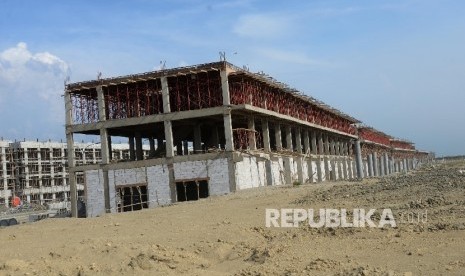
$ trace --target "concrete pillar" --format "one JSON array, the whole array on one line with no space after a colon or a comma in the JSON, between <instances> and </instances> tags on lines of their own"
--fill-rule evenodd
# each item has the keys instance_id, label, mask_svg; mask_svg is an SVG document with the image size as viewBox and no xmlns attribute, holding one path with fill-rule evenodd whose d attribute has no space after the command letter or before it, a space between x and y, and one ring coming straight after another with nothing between
<instances>
[{"instance_id":1,"label":"concrete pillar","mask_svg":"<svg viewBox=\"0 0 465 276\"><path fill-rule=\"evenodd\" d=\"M180 139L176 144L176 155L180 156L183 155L182 142Z\"/></svg>"},{"instance_id":2,"label":"concrete pillar","mask_svg":"<svg viewBox=\"0 0 465 276\"><path fill-rule=\"evenodd\" d=\"M329 175L331 174L330 167L329 154L330 156L330 146L329 139L328 135L324 135L324 169L325 179L326 181L330 180L331 176Z\"/></svg>"},{"instance_id":3,"label":"concrete pillar","mask_svg":"<svg viewBox=\"0 0 465 276\"><path fill-rule=\"evenodd\" d=\"M155 141L153 137L149 137L149 145L150 147L149 152L149 156L152 157L154 156L155 152Z\"/></svg>"},{"instance_id":4,"label":"concrete pillar","mask_svg":"<svg viewBox=\"0 0 465 276\"><path fill-rule=\"evenodd\" d=\"M368 154L367 157L367 164L368 168L367 173L369 177L373 177L374 175L373 163L373 159L372 154Z\"/></svg>"},{"instance_id":5,"label":"concrete pillar","mask_svg":"<svg viewBox=\"0 0 465 276\"><path fill-rule=\"evenodd\" d=\"M312 163L313 157L311 153L310 142L309 130L304 130L303 134L304 146L303 152L304 152L307 164L307 170L308 178L308 182L313 183L313 173L314 175Z\"/></svg>"},{"instance_id":6,"label":"concrete pillar","mask_svg":"<svg viewBox=\"0 0 465 276\"><path fill-rule=\"evenodd\" d=\"M295 137L296 145L296 149L299 154L302 154L302 145L301 136L301 132L299 128L295 128Z\"/></svg>"},{"instance_id":7,"label":"concrete pillar","mask_svg":"<svg viewBox=\"0 0 465 276\"><path fill-rule=\"evenodd\" d=\"M135 142L135 140L134 136L130 136L128 137L129 151L129 159L132 161L136 160Z\"/></svg>"},{"instance_id":8,"label":"concrete pillar","mask_svg":"<svg viewBox=\"0 0 465 276\"><path fill-rule=\"evenodd\" d=\"M349 176L348 175L348 167L347 163L348 161L347 154L346 149L347 151L347 142L341 142L342 154L342 169L343 179L348 179L351 177Z\"/></svg>"},{"instance_id":9,"label":"concrete pillar","mask_svg":"<svg viewBox=\"0 0 465 276\"><path fill-rule=\"evenodd\" d=\"M263 141L264 151L267 152L271 152L270 142L270 138L269 129L268 120L264 119L261 120L262 131Z\"/></svg>"},{"instance_id":10,"label":"concrete pillar","mask_svg":"<svg viewBox=\"0 0 465 276\"><path fill-rule=\"evenodd\" d=\"M109 141L109 137L108 132L106 128L101 128L100 131L101 154L102 158L102 164L108 164L110 161L110 157L111 153L108 141ZM102 86L98 85L96 89L97 91L98 104L99 114L99 121L106 121L105 107L105 103ZM105 208L106 212L110 212L110 200L109 185L108 172L105 168L103 171L103 186L104 194Z\"/></svg>"},{"instance_id":11,"label":"concrete pillar","mask_svg":"<svg viewBox=\"0 0 465 276\"><path fill-rule=\"evenodd\" d=\"M228 151L233 151L234 149L234 145L232 127L232 123L231 112L230 108L226 108L224 113L223 118L225 134L225 150ZM223 71L220 71L221 83L223 103L223 106L229 106L230 104L230 95L228 78L228 74L225 70L221 70Z\"/></svg>"},{"instance_id":12,"label":"concrete pillar","mask_svg":"<svg viewBox=\"0 0 465 276\"><path fill-rule=\"evenodd\" d=\"M161 80L162 94L163 112L165 113L169 113L171 112L170 103L169 92L169 88L168 84L167 77L161 77L160 80Z\"/></svg>"},{"instance_id":13,"label":"concrete pillar","mask_svg":"<svg viewBox=\"0 0 465 276\"><path fill-rule=\"evenodd\" d=\"M223 103L224 106L230 105L230 94L229 89L228 74L225 70L221 70L220 72L221 82L222 93Z\"/></svg>"},{"instance_id":14,"label":"concrete pillar","mask_svg":"<svg viewBox=\"0 0 465 276\"><path fill-rule=\"evenodd\" d=\"M257 149L256 144L255 125L255 121L253 116L250 116L248 119L248 129L251 130L248 134L248 145L250 150L255 150Z\"/></svg>"},{"instance_id":15,"label":"concrete pillar","mask_svg":"<svg viewBox=\"0 0 465 276\"><path fill-rule=\"evenodd\" d=\"M141 134L140 132L136 132L135 135L136 154L136 159L139 160L143 160L143 156L142 139Z\"/></svg>"},{"instance_id":16,"label":"concrete pillar","mask_svg":"<svg viewBox=\"0 0 465 276\"><path fill-rule=\"evenodd\" d=\"M183 140L183 155L189 155L188 142L186 139L184 142Z\"/></svg>"},{"instance_id":17,"label":"concrete pillar","mask_svg":"<svg viewBox=\"0 0 465 276\"><path fill-rule=\"evenodd\" d=\"M327 139L329 139L330 153L330 158L331 172L330 179L333 181L337 180L336 173L337 169L336 150L336 143L333 137L331 137Z\"/></svg>"},{"instance_id":18,"label":"concrete pillar","mask_svg":"<svg viewBox=\"0 0 465 276\"><path fill-rule=\"evenodd\" d=\"M356 139L358 140L355 140L355 162L357 174L357 178L359 179L363 179L364 176L362 168L363 166L361 152L360 140Z\"/></svg>"},{"instance_id":19,"label":"concrete pillar","mask_svg":"<svg viewBox=\"0 0 465 276\"><path fill-rule=\"evenodd\" d=\"M166 145L166 157L169 158L174 156L174 145L172 127L172 122L168 120L165 120L164 123L164 129Z\"/></svg>"},{"instance_id":20,"label":"concrete pillar","mask_svg":"<svg viewBox=\"0 0 465 276\"><path fill-rule=\"evenodd\" d=\"M384 160L385 162L384 156L382 153L380 156L380 170L379 172L381 177L383 177L385 174L385 170L384 172L385 167Z\"/></svg>"},{"instance_id":21,"label":"concrete pillar","mask_svg":"<svg viewBox=\"0 0 465 276\"><path fill-rule=\"evenodd\" d=\"M389 158L388 154L386 151L384 154L384 165L385 175L389 175L390 173Z\"/></svg>"},{"instance_id":22,"label":"concrete pillar","mask_svg":"<svg viewBox=\"0 0 465 276\"><path fill-rule=\"evenodd\" d=\"M279 123L278 122L275 126L275 135L276 145L277 151L283 150L282 149L282 143L281 136L282 138L281 131L281 127Z\"/></svg>"},{"instance_id":23,"label":"concrete pillar","mask_svg":"<svg viewBox=\"0 0 465 276\"><path fill-rule=\"evenodd\" d=\"M225 133L225 150L228 151L232 151L234 150L232 126L232 121L231 112L229 108L228 110L226 110L224 115L223 116L224 127Z\"/></svg>"},{"instance_id":24,"label":"concrete pillar","mask_svg":"<svg viewBox=\"0 0 465 276\"><path fill-rule=\"evenodd\" d=\"M372 158L373 156L373 162L374 176L376 176L376 177L380 175L379 172L379 168L378 157L377 152L373 152Z\"/></svg>"},{"instance_id":25,"label":"concrete pillar","mask_svg":"<svg viewBox=\"0 0 465 276\"><path fill-rule=\"evenodd\" d=\"M202 150L201 145L201 128L199 124L196 124L194 127L194 139L193 143L194 149L194 153L198 153Z\"/></svg>"},{"instance_id":26,"label":"concrete pillar","mask_svg":"<svg viewBox=\"0 0 465 276\"><path fill-rule=\"evenodd\" d=\"M323 170L322 166L321 165L321 157L324 153L324 148L323 137L321 133L318 133L318 151L319 155L316 162L317 168L317 174L318 182L322 182Z\"/></svg>"},{"instance_id":27,"label":"concrete pillar","mask_svg":"<svg viewBox=\"0 0 465 276\"><path fill-rule=\"evenodd\" d=\"M292 136L292 129L290 125L286 125L285 131L286 137L286 146L287 150L293 151Z\"/></svg>"},{"instance_id":28,"label":"concrete pillar","mask_svg":"<svg viewBox=\"0 0 465 276\"><path fill-rule=\"evenodd\" d=\"M303 153L308 156L310 156L310 151L311 153L310 146L310 142L309 131L307 130L303 130Z\"/></svg>"},{"instance_id":29,"label":"concrete pillar","mask_svg":"<svg viewBox=\"0 0 465 276\"><path fill-rule=\"evenodd\" d=\"M311 134L311 153L315 155L317 154L317 141L316 132L313 131L309 134Z\"/></svg>"}]
</instances>

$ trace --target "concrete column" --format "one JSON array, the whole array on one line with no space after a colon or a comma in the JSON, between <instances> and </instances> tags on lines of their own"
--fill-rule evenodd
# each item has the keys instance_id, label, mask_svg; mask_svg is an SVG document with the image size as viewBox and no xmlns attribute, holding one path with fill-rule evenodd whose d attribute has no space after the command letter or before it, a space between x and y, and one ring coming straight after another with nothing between
<instances>
[{"instance_id":1,"label":"concrete column","mask_svg":"<svg viewBox=\"0 0 465 276\"><path fill-rule=\"evenodd\" d=\"M109 137L108 132L106 128L100 128L100 139L102 160L102 164L107 164L110 162L111 156L110 158L111 153L108 141L109 141ZM103 185L105 208L106 212L110 212L110 198L109 187L108 170L104 169L103 172ZM96 89L97 91L98 104L99 114L99 121L106 121L105 107L105 103L102 86L98 85Z\"/></svg>"},{"instance_id":2,"label":"concrete column","mask_svg":"<svg viewBox=\"0 0 465 276\"><path fill-rule=\"evenodd\" d=\"M389 158L387 151L385 154L384 152L384 157L385 175L389 175L390 173Z\"/></svg>"},{"instance_id":3,"label":"concrete column","mask_svg":"<svg viewBox=\"0 0 465 276\"><path fill-rule=\"evenodd\" d=\"M296 144L296 149L298 153L302 154L302 148L301 133L299 128L297 128L296 127L295 132L296 138L295 136Z\"/></svg>"},{"instance_id":4,"label":"concrete column","mask_svg":"<svg viewBox=\"0 0 465 276\"><path fill-rule=\"evenodd\" d=\"M280 124L277 123L275 126L275 135L276 145L277 151L283 150L282 149L282 143L281 136L282 138L281 132L281 128Z\"/></svg>"},{"instance_id":5,"label":"concrete column","mask_svg":"<svg viewBox=\"0 0 465 276\"><path fill-rule=\"evenodd\" d=\"M152 157L154 156L155 152L155 141L153 137L149 137L149 148L150 146L149 152L149 156Z\"/></svg>"},{"instance_id":6,"label":"concrete column","mask_svg":"<svg viewBox=\"0 0 465 276\"><path fill-rule=\"evenodd\" d=\"M342 167L343 179L348 179L351 177L349 176L348 175L348 168L347 164L348 160L346 151L347 147L347 143L345 142L341 142L342 154L343 155L341 159L342 159Z\"/></svg>"},{"instance_id":7,"label":"concrete column","mask_svg":"<svg viewBox=\"0 0 465 276\"><path fill-rule=\"evenodd\" d=\"M264 151L267 152L271 152L270 141L269 129L268 120L264 119L261 120L262 131L263 141Z\"/></svg>"},{"instance_id":8,"label":"concrete column","mask_svg":"<svg viewBox=\"0 0 465 276\"><path fill-rule=\"evenodd\" d=\"M188 142L186 139L184 142L183 140L183 155L189 155Z\"/></svg>"},{"instance_id":9,"label":"concrete column","mask_svg":"<svg viewBox=\"0 0 465 276\"><path fill-rule=\"evenodd\" d=\"M2 182L4 197L5 207L8 208L9 206L8 193L7 195L8 187L8 179L6 176L7 169L6 162L7 158L6 157L6 149L5 147L1 147L0 149L1 151L0 155L1 161L1 167L0 169L2 170L4 177L2 178Z\"/></svg>"},{"instance_id":10,"label":"concrete column","mask_svg":"<svg viewBox=\"0 0 465 276\"><path fill-rule=\"evenodd\" d=\"M329 157L330 153L330 146L329 139L328 135L324 135L324 161L325 179L326 181L330 180L331 176L329 175L331 174L330 167Z\"/></svg>"},{"instance_id":11,"label":"concrete column","mask_svg":"<svg viewBox=\"0 0 465 276\"><path fill-rule=\"evenodd\" d=\"M141 134L140 132L136 132L135 135L136 154L136 159L139 160L143 160L143 156L142 139Z\"/></svg>"},{"instance_id":12,"label":"concrete column","mask_svg":"<svg viewBox=\"0 0 465 276\"><path fill-rule=\"evenodd\" d=\"M199 153L202 150L201 145L201 128L199 124L196 124L194 127L194 142L193 140L194 151L195 153Z\"/></svg>"},{"instance_id":13,"label":"concrete column","mask_svg":"<svg viewBox=\"0 0 465 276\"><path fill-rule=\"evenodd\" d=\"M382 153L380 156L380 168L379 172L381 177L383 177L385 174L385 170L384 172L385 167L384 160L385 162L384 156Z\"/></svg>"},{"instance_id":14,"label":"concrete column","mask_svg":"<svg viewBox=\"0 0 465 276\"><path fill-rule=\"evenodd\" d=\"M319 155L317 159L316 166L317 164L317 174L318 182L322 182L322 177L323 173L322 171L323 169L321 165L321 157L324 153L324 150L323 137L321 133L317 133L318 137L318 151Z\"/></svg>"},{"instance_id":15,"label":"concrete column","mask_svg":"<svg viewBox=\"0 0 465 276\"><path fill-rule=\"evenodd\" d=\"M304 147L304 151L303 149L306 158L307 166L308 182L313 183L313 174L314 174L313 170L312 161L313 157L311 153L309 132L306 128L303 133Z\"/></svg>"},{"instance_id":16,"label":"concrete column","mask_svg":"<svg viewBox=\"0 0 465 276\"><path fill-rule=\"evenodd\" d=\"M255 121L253 116L250 116L248 119L248 128L249 130L253 130L248 133L248 141L249 145L248 145L250 150L255 150L257 149L256 144L255 125Z\"/></svg>"},{"instance_id":17,"label":"concrete column","mask_svg":"<svg viewBox=\"0 0 465 276\"><path fill-rule=\"evenodd\" d=\"M233 151L234 149L234 143L233 139L232 124L231 111L228 107L228 109L226 109L224 113L223 118L225 133L225 150L228 151ZM228 78L228 74L225 70L221 70L220 73L222 93L223 102L223 106L229 106L230 104L230 95Z\"/></svg>"},{"instance_id":18,"label":"concrete column","mask_svg":"<svg viewBox=\"0 0 465 276\"><path fill-rule=\"evenodd\" d=\"M336 173L337 169L336 150L336 143L333 137L329 137L330 155L331 175L330 179L333 181L335 181L337 180Z\"/></svg>"},{"instance_id":19,"label":"concrete column","mask_svg":"<svg viewBox=\"0 0 465 276\"><path fill-rule=\"evenodd\" d=\"M358 140L355 140L355 162L357 174L357 178L359 179L363 179L364 177L363 171L362 169L363 165L361 153L361 149L360 140L356 139Z\"/></svg>"},{"instance_id":20,"label":"concrete column","mask_svg":"<svg viewBox=\"0 0 465 276\"><path fill-rule=\"evenodd\" d=\"M136 160L135 142L134 136L130 136L128 137L129 151L129 159L132 161Z\"/></svg>"},{"instance_id":21,"label":"concrete column","mask_svg":"<svg viewBox=\"0 0 465 276\"><path fill-rule=\"evenodd\" d=\"M180 139L176 144L176 154L179 156L183 155L182 142Z\"/></svg>"},{"instance_id":22,"label":"concrete column","mask_svg":"<svg viewBox=\"0 0 465 276\"><path fill-rule=\"evenodd\" d=\"M227 110L223 116L224 125L225 135L225 150L228 151L233 151L234 149L234 145L232 127L232 122L231 111L229 110Z\"/></svg>"},{"instance_id":23,"label":"concrete column","mask_svg":"<svg viewBox=\"0 0 465 276\"><path fill-rule=\"evenodd\" d=\"M285 132L286 130L286 148L291 151L293 151L292 136L292 129L290 125L286 125Z\"/></svg>"},{"instance_id":24,"label":"concrete column","mask_svg":"<svg viewBox=\"0 0 465 276\"><path fill-rule=\"evenodd\" d=\"M368 154L367 157L367 164L368 168L367 173L369 177L373 177L374 175L373 161L373 157L372 154Z\"/></svg>"},{"instance_id":25,"label":"concrete column","mask_svg":"<svg viewBox=\"0 0 465 276\"><path fill-rule=\"evenodd\" d=\"M228 73L224 70L222 70L221 72L220 70L221 84L222 91L223 105L226 105L224 106L230 105L230 94L229 90Z\"/></svg>"},{"instance_id":26,"label":"concrete column","mask_svg":"<svg viewBox=\"0 0 465 276\"><path fill-rule=\"evenodd\" d=\"M373 152L372 158L373 156L373 162L374 176L378 176L380 175L379 172L379 168L378 157L377 152Z\"/></svg>"},{"instance_id":27,"label":"concrete column","mask_svg":"<svg viewBox=\"0 0 465 276\"><path fill-rule=\"evenodd\" d=\"M166 145L166 157L169 158L173 157L174 155L174 145L172 127L172 122L168 120L164 121L164 129Z\"/></svg>"},{"instance_id":28,"label":"concrete column","mask_svg":"<svg viewBox=\"0 0 465 276\"><path fill-rule=\"evenodd\" d=\"M316 132L312 131L311 133L310 131L311 137L311 153L315 155L317 154L317 141Z\"/></svg>"},{"instance_id":29,"label":"concrete column","mask_svg":"<svg viewBox=\"0 0 465 276\"><path fill-rule=\"evenodd\" d=\"M170 103L169 92L169 88L168 84L167 77L161 77L161 81L162 93L163 111L165 113L169 113L171 112Z\"/></svg>"},{"instance_id":30,"label":"concrete column","mask_svg":"<svg viewBox=\"0 0 465 276\"><path fill-rule=\"evenodd\" d=\"M310 141L309 132L308 130L304 130L303 133L303 153L308 156L310 156L311 151L310 146Z\"/></svg>"}]
</instances>

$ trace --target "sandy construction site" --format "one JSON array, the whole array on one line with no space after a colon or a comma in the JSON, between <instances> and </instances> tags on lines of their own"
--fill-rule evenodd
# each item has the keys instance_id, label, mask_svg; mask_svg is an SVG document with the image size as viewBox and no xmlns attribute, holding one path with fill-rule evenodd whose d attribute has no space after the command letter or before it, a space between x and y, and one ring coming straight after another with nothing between
<instances>
[{"instance_id":1,"label":"sandy construction site","mask_svg":"<svg viewBox=\"0 0 465 276\"><path fill-rule=\"evenodd\" d=\"M83 219L52 219L0 229L0 275L176 275L180 274L195 275L465 275L465 161L426 166L417 171L378 179L368 179L361 182L341 182L244 190L233 194L136 212L107 215L103 217ZM295 228L266 228L264 211L268 209L294 208L313 209L327 208L351 210L361 208L381 210L391 208L398 227L370 228L310 227L306 222Z\"/></svg>"}]
</instances>

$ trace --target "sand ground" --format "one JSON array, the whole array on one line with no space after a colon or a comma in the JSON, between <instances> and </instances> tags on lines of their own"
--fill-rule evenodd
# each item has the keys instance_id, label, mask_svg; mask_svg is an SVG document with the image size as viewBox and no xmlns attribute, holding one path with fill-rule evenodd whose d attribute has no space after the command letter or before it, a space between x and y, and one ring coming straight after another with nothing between
<instances>
[{"instance_id":1,"label":"sand ground","mask_svg":"<svg viewBox=\"0 0 465 276\"><path fill-rule=\"evenodd\" d=\"M0 229L0 275L220 275L465 275L465 161L424 167L416 172L379 179L369 179L362 182L341 182L281 187L268 187L243 191L224 196L131 213L113 214L98 218L82 219L52 219ZM312 228L304 223L296 228L265 228L265 208L300 208L317 210L321 208L345 209L364 208L392 208L397 228ZM418 214L421 220L411 219Z\"/></svg>"}]
</instances>

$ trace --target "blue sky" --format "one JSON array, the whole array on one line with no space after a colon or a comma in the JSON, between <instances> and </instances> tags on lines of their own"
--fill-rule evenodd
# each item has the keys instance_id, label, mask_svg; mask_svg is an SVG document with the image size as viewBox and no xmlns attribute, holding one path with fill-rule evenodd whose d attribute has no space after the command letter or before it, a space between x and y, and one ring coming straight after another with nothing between
<instances>
[{"instance_id":1,"label":"blue sky","mask_svg":"<svg viewBox=\"0 0 465 276\"><path fill-rule=\"evenodd\" d=\"M419 149L435 151L437 155L465 154L465 1L404 0L378 1L255 1L251 0L205 1L188 0L160 1L139 0L129 1L43 1L0 0L0 134L5 139L48 139L59 140L64 138L63 83L68 75L72 82L95 79L99 71L106 77L156 70L163 59L169 68L219 60L219 51L225 51L228 60L238 66L247 65L251 71L262 71L359 119L365 123L391 135L413 141Z\"/></svg>"}]
</instances>

